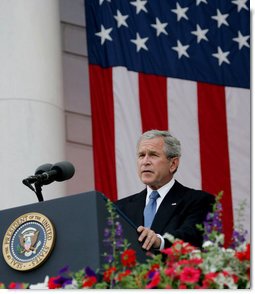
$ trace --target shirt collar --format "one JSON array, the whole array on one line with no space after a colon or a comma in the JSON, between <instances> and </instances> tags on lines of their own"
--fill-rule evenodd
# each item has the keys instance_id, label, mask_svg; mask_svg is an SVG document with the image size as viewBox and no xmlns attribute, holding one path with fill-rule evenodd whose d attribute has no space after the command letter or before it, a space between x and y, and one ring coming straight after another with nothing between
<instances>
[{"instance_id":1,"label":"shirt collar","mask_svg":"<svg viewBox=\"0 0 255 294\"><path fill-rule=\"evenodd\" d=\"M170 190L174 184L175 183L175 179L173 177L169 182L157 190L161 198L164 198L166 195ZM149 196L153 190L148 186L147 187L147 196L148 198L148 194Z\"/></svg>"}]
</instances>

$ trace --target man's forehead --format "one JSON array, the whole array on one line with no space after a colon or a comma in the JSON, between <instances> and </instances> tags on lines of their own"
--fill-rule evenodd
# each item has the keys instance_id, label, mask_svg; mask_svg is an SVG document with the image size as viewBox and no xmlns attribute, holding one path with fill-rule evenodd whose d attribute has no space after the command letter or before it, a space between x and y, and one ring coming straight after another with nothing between
<instances>
[{"instance_id":1,"label":"man's forehead","mask_svg":"<svg viewBox=\"0 0 255 294\"><path fill-rule=\"evenodd\" d=\"M158 150L159 148L163 148L164 146L164 142L162 138L160 137L155 137L157 138L149 139L145 139L140 142L139 147L138 149L141 150L147 149L150 150Z\"/></svg>"}]
</instances>

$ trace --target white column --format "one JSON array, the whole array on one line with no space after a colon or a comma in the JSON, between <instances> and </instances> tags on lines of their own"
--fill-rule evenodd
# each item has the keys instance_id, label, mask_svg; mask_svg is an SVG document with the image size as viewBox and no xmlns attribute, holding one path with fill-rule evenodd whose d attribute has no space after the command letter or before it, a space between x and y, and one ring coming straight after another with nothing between
<instances>
[{"instance_id":1,"label":"white column","mask_svg":"<svg viewBox=\"0 0 255 294\"><path fill-rule=\"evenodd\" d=\"M22 179L33 174L37 167L45 163L54 163L65 160L65 137L62 80L61 39L59 11L58 0L0 0L0 7L0 141L0 163L1 167L0 176L0 210L11 207L37 202L37 198L34 192L22 184ZM43 187L42 192L45 200L65 195L65 183L54 182L50 185Z\"/></svg>"}]
</instances>

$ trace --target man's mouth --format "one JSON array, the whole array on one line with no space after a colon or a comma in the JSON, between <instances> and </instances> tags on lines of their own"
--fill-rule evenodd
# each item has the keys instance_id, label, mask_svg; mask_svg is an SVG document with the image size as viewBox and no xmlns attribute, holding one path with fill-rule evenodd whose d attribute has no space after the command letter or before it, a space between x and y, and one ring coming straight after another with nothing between
<instances>
[{"instance_id":1,"label":"man's mouth","mask_svg":"<svg viewBox=\"0 0 255 294\"><path fill-rule=\"evenodd\" d=\"M153 171L149 170L143 170L142 173L153 173Z\"/></svg>"}]
</instances>

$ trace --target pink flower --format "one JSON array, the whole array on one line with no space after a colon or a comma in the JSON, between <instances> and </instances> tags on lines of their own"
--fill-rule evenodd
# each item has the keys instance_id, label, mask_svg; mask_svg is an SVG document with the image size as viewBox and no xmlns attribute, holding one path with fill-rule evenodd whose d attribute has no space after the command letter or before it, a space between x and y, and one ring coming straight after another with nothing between
<instances>
[{"instance_id":1,"label":"pink flower","mask_svg":"<svg viewBox=\"0 0 255 294\"><path fill-rule=\"evenodd\" d=\"M200 270L192 267L185 267L180 274L180 281L184 283L195 283L199 281L200 275Z\"/></svg>"}]
</instances>

